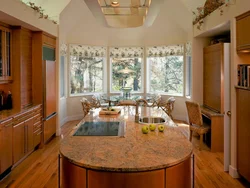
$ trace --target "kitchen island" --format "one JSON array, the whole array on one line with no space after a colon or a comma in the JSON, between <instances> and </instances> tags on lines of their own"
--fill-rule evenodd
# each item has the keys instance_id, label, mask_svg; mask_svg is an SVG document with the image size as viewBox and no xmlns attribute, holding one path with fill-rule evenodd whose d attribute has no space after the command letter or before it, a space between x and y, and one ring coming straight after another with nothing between
<instances>
[{"instance_id":1,"label":"kitchen island","mask_svg":"<svg viewBox=\"0 0 250 188\"><path fill-rule=\"evenodd\" d=\"M191 158L193 147L186 137L183 135L175 124L161 109L155 108L139 107L140 116L155 116L164 118L166 122L162 123L165 127L164 133L157 130L151 131L147 134L143 134L141 130L145 124L135 122L135 107L122 107L121 113L117 115L99 115L99 109L92 111L78 124L69 137L63 139L60 148L60 153L62 157L62 179L61 183L62 187L110 188L115 187L130 188L134 187L139 188L150 188L154 187L158 188L171 187L191 187ZM88 122L122 122L119 127L124 127L124 134L116 136L75 136L78 129L85 129L89 127L78 128ZM97 126L93 124L92 130L96 131ZM109 124L111 130L113 125Z\"/></svg>"}]
</instances>

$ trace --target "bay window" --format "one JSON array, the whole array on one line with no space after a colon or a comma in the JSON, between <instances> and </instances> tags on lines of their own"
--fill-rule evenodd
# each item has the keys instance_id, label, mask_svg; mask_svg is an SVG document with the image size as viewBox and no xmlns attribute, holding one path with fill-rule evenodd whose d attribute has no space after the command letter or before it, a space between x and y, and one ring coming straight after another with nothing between
<instances>
[{"instance_id":1,"label":"bay window","mask_svg":"<svg viewBox=\"0 0 250 188\"><path fill-rule=\"evenodd\" d=\"M104 78L104 65L106 54L106 48L104 47L85 46L81 45L70 45L70 60L69 58L70 64L70 94L72 95L83 94L88 93L103 92Z\"/></svg>"},{"instance_id":2,"label":"bay window","mask_svg":"<svg viewBox=\"0 0 250 188\"><path fill-rule=\"evenodd\" d=\"M184 86L184 45L174 45L172 46L165 46L149 47L147 50L148 75L148 87L149 92L158 93L165 93L169 95L183 96Z\"/></svg>"},{"instance_id":3,"label":"bay window","mask_svg":"<svg viewBox=\"0 0 250 188\"><path fill-rule=\"evenodd\" d=\"M142 76L143 70L143 48L141 47L128 47L130 48L122 47L113 47L111 48L110 49L110 61L111 67L110 65L111 75L111 92L119 92L124 88L131 88L132 93L133 92L142 92L143 90L143 81L142 83L143 74Z\"/></svg>"}]
</instances>

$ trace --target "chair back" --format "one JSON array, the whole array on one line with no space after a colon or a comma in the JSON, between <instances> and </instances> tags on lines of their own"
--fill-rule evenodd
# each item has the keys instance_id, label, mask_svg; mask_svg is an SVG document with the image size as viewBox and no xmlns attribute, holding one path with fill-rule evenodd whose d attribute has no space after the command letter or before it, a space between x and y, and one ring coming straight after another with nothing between
<instances>
[{"instance_id":1,"label":"chair back","mask_svg":"<svg viewBox=\"0 0 250 188\"><path fill-rule=\"evenodd\" d=\"M202 115L201 114L200 105L198 103L189 101L186 101L186 105L188 114L189 122L192 125L193 124L201 126L203 125Z\"/></svg>"},{"instance_id":2,"label":"chair back","mask_svg":"<svg viewBox=\"0 0 250 188\"><path fill-rule=\"evenodd\" d=\"M95 94L92 96L92 106L95 108L99 108L101 106L100 97L99 95Z\"/></svg>"},{"instance_id":3,"label":"chair back","mask_svg":"<svg viewBox=\"0 0 250 188\"><path fill-rule=\"evenodd\" d=\"M86 116L92 107L91 103L88 101L89 100L83 97L80 101L81 102L84 115L85 116Z\"/></svg>"}]
</instances>

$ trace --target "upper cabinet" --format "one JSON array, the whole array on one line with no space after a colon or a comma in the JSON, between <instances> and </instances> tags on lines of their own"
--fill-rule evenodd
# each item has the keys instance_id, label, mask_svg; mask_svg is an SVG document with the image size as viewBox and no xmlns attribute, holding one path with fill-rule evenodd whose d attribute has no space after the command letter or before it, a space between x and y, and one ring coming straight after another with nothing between
<instances>
[{"instance_id":1,"label":"upper cabinet","mask_svg":"<svg viewBox=\"0 0 250 188\"><path fill-rule=\"evenodd\" d=\"M0 27L0 81L7 81L12 80L11 59L11 30L8 28L1 26Z\"/></svg>"},{"instance_id":2,"label":"upper cabinet","mask_svg":"<svg viewBox=\"0 0 250 188\"><path fill-rule=\"evenodd\" d=\"M250 52L250 18L250 11L247 12L237 17L236 18L236 33L237 47L237 51L240 52Z\"/></svg>"}]
</instances>

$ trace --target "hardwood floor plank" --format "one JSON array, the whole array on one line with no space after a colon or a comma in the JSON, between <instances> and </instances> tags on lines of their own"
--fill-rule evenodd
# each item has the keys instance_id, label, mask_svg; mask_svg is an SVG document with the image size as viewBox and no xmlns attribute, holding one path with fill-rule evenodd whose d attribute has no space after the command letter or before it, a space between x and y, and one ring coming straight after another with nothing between
<instances>
[{"instance_id":1,"label":"hardwood floor plank","mask_svg":"<svg viewBox=\"0 0 250 188\"><path fill-rule=\"evenodd\" d=\"M43 187L50 188L54 188L58 187L58 156L60 144L61 140L69 135L73 127L80 121L71 121L63 125L62 130L62 135L55 138L41 149L37 149L20 164L15 168L12 171L10 175L0 182L0 188L15 187L21 188L34 187L38 188ZM195 188L211 188L215 187L224 188L239 188L248 187L248 184L244 185L239 181L237 179L233 179L228 173L223 171L223 153L212 153L208 147L204 144L204 149L200 151L198 150L199 142L199 137L193 137L194 152L195 158ZM183 122L177 121L180 129L188 139L189 134L188 125Z\"/></svg>"}]
</instances>

